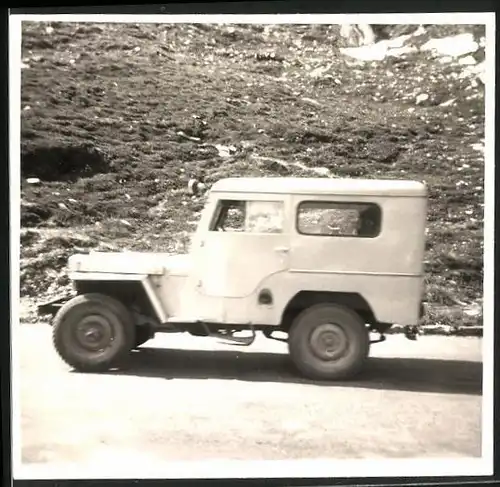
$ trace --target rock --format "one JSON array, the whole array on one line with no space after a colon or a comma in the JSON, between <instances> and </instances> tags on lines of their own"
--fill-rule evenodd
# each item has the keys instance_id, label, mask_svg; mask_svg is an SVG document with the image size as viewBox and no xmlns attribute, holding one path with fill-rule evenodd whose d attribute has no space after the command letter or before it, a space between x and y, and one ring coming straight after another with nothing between
<instances>
[{"instance_id":1,"label":"rock","mask_svg":"<svg viewBox=\"0 0 500 487\"><path fill-rule=\"evenodd\" d=\"M58 207L63 210L68 211L68 207L63 203L58 203Z\"/></svg>"},{"instance_id":2,"label":"rock","mask_svg":"<svg viewBox=\"0 0 500 487\"><path fill-rule=\"evenodd\" d=\"M458 78L461 79L472 78L471 85L474 89L478 86L477 79L484 85L486 81L485 62L475 65L469 65L459 74Z\"/></svg>"},{"instance_id":3,"label":"rock","mask_svg":"<svg viewBox=\"0 0 500 487\"><path fill-rule=\"evenodd\" d=\"M381 61L390 56L395 57L399 57L405 54L416 51L416 47L408 46L397 48L389 48L386 43L386 41L382 41L379 43L368 46L363 46L359 48L341 48L340 51L344 54L359 60L362 61Z\"/></svg>"},{"instance_id":4,"label":"rock","mask_svg":"<svg viewBox=\"0 0 500 487\"><path fill-rule=\"evenodd\" d=\"M200 138L196 137L190 136L186 134L182 131L178 131L177 134L179 136L188 140L190 140L196 142L200 142L201 140Z\"/></svg>"},{"instance_id":5,"label":"rock","mask_svg":"<svg viewBox=\"0 0 500 487\"><path fill-rule=\"evenodd\" d=\"M191 194L195 196L196 196L202 193L206 190L206 184L198 180L193 178L188 183L188 189Z\"/></svg>"},{"instance_id":6,"label":"rock","mask_svg":"<svg viewBox=\"0 0 500 487\"><path fill-rule=\"evenodd\" d=\"M63 274L58 277L56 282L57 282L58 285L63 286L67 285L70 283L70 279L69 278L66 274Z\"/></svg>"},{"instance_id":7,"label":"rock","mask_svg":"<svg viewBox=\"0 0 500 487\"><path fill-rule=\"evenodd\" d=\"M320 66L320 67L313 69L309 74L310 77L315 78L319 78L323 76L330 68L330 66Z\"/></svg>"},{"instance_id":8,"label":"rock","mask_svg":"<svg viewBox=\"0 0 500 487\"><path fill-rule=\"evenodd\" d=\"M315 168L311 168L311 171L315 173L320 176L330 176L330 171L328 168L322 167L317 167Z\"/></svg>"},{"instance_id":9,"label":"rock","mask_svg":"<svg viewBox=\"0 0 500 487\"><path fill-rule=\"evenodd\" d=\"M47 26L45 30L46 32L46 33L50 35L51 34L54 32L54 28L50 26L48 26L48 28Z\"/></svg>"},{"instance_id":10,"label":"rock","mask_svg":"<svg viewBox=\"0 0 500 487\"><path fill-rule=\"evenodd\" d=\"M255 144L253 141L241 141L240 144L243 149L248 149L252 148Z\"/></svg>"},{"instance_id":11,"label":"rock","mask_svg":"<svg viewBox=\"0 0 500 487\"><path fill-rule=\"evenodd\" d=\"M374 32L370 24L342 24L340 30L340 35L344 41L347 46L361 46L370 45L376 42L376 37Z\"/></svg>"},{"instance_id":12,"label":"rock","mask_svg":"<svg viewBox=\"0 0 500 487\"><path fill-rule=\"evenodd\" d=\"M304 97L303 99L302 97L302 101L318 106L321 106L321 103L316 100L309 98Z\"/></svg>"},{"instance_id":13,"label":"rock","mask_svg":"<svg viewBox=\"0 0 500 487\"><path fill-rule=\"evenodd\" d=\"M419 94L416 98L416 103L417 105L422 103L428 100L429 99L429 95L427 94Z\"/></svg>"},{"instance_id":14,"label":"rock","mask_svg":"<svg viewBox=\"0 0 500 487\"><path fill-rule=\"evenodd\" d=\"M461 65L473 65L477 64L477 63L474 57L470 55L467 56L459 59L458 63Z\"/></svg>"},{"instance_id":15,"label":"rock","mask_svg":"<svg viewBox=\"0 0 500 487\"><path fill-rule=\"evenodd\" d=\"M281 62L285 59L280 56L278 56L273 52L269 53L258 53L253 56L259 61L270 61L268 60Z\"/></svg>"},{"instance_id":16,"label":"rock","mask_svg":"<svg viewBox=\"0 0 500 487\"><path fill-rule=\"evenodd\" d=\"M36 177L32 178L28 178L26 179L26 183L32 185L38 185L42 182L41 181L39 178L35 178Z\"/></svg>"},{"instance_id":17,"label":"rock","mask_svg":"<svg viewBox=\"0 0 500 487\"><path fill-rule=\"evenodd\" d=\"M305 172L309 172L315 174L316 176L327 177L334 177L328 168L322 167L310 167L300 162L296 162L292 163L292 165L297 168Z\"/></svg>"},{"instance_id":18,"label":"rock","mask_svg":"<svg viewBox=\"0 0 500 487\"><path fill-rule=\"evenodd\" d=\"M356 47L340 48L340 52L350 57L363 61L381 61L390 56L395 57L399 57L405 54L417 51L416 46L406 45L407 41L411 38L413 34L409 34L407 35L403 35L393 39L385 40L373 44Z\"/></svg>"},{"instance_id":19,"label":"rock","mask_svg":"<svg viewBox=\"0 0 500 487\"><path fill-rule=\"evenodd\" d=\"M484 60L483 62L477 65L477 69L475 70L475 74L476 72L478 78L484 86L486 83L486 73L485 69L486 65Z\"/></svg>"},{"instance_id":20,"label":"rock","mask_svg":"<svg viewBox=\"0 0 500 487\"><path fill-rule=\"evenodd\" d=\"M214 146L217 150L218 151L218 155L223 158L227 158L229 157L237 151L236 147L232 146L227 146L218 144Z\"/></svg>"},{"instance_id":21,"label":"rock","mask_svg":"<svg viewBox=\"0 0 500 487\"><path fill-rule=\"evenodd\" d=\"M449 63L453 61L453 58L450 56L445 56L443 57L438 59L438 60L440 64L444 64Z\"/></svg>"},{"instance_id":22,"label":"rock","mask_svg":"<svg viewBox=\"0 0 500 487\"><path fill-rule=\"evenodd\" d=\"M439 106L443 107L447 107L453 105L455 103L456 99L452 98L454 99L451 99L447 101L440 104Z\"/></svg>"},{"instance_id":23,"label":"rock","mask_svg":"<svg viewBox=\"0 0 500 487\"><path fill-rule=\"evenodd\" d=\"M459 57L468 54L476 52L480 46L474 40L473 34L469 33L459 34L460 35L446 37L437 39L431 39L419 48L424 51L428 50L432 51L438 55L443 56Z\"/></svg>"},{"instance_id":24,"label":"rock","mask_svg":"<svg viewBox=\"0 0 500 487\"><path fill-rule=\"evenodd\" d=\"M419 25L417 29L411 34L415 37L416 37L420 36L426 33L426 30L424 26L423 25Z\"/></svg>"}]
</instances>

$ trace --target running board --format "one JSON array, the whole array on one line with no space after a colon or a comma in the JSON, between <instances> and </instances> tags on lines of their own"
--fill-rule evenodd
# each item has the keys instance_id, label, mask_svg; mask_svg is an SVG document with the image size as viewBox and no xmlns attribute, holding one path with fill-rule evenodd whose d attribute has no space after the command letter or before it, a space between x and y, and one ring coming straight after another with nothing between
<instances>
[{"instance_id":1,"label":"running board","mask_svg":"<svg viewBox=\"0 0 500 487\"><path fill-rule=\"evenodd\" d=\"M231 332L225 333L215 332L211 332L208 327L206 323L201 323L206 332L208 337L217 338L222 341L222 343L229 345L250 346L255 341L256 335L255 330L251 327L252 336L248 337L236 337L231 334Z\"/></svg>"}]
</instances>

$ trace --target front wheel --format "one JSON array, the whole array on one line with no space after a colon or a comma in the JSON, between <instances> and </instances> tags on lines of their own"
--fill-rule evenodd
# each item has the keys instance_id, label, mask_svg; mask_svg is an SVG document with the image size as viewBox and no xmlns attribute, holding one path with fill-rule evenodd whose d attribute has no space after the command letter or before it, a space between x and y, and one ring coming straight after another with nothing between
<instances>
[{"instance_id":1,"label":"front wheel","mask_svg":"<svg viewBox=\"0 0 500 487\"><path fill-rule=\"evenodd\" d=\"M291 358L296 367L304 376L314 380L338 380L352 378L361 370L369 354L369 332L360 316L348 308L334 304L319 304L310 307L299 314L293 323L289 332L289 350Z\"/></svg>"},{"instance_id":2,"label":"front wheel","mask_svg":"<svg viewBox=\"0 0 500 487\"><path fill-rule=\"evenodd\" d=\"M133 347L136 339L134 323L130 312L121 302L109 296L95 293L77 296L66 303L55 316L53 328L53 343L56 350L62 359L76 370L84 372L95 372L107 370L121 364Z\"/></svg>"}]
</instances>

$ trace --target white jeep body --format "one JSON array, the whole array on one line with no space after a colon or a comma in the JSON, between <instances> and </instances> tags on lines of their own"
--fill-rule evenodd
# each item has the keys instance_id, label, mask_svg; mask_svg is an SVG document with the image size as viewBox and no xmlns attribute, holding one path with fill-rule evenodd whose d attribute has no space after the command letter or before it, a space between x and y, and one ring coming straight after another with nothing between
<instances>
[{"instance_id":1,"label":"white jeep body","mask_svg":"<svg viewBox=\"0 0 500 487\"><path fill-rule=\"evenodd\" d=\"M130 252L116 253L94 253L72 256L69 261L70 278L76 282L89 281L110 282L136 280L142 282L160 323L202 321L226 324L280 326L286 306L300 293L334 293L358 295L368 304L377 323L416 325L419 321L423 287L423 259L425 236L427 198L425 184L411 181L302 178L234 178L220 181L212 187L188 255L151 254ZM378 205L382 212L380 233L374 239L352 236L303 235L297 227L297 209L302 202L368 203ZM282 207L277 224L278 232L267 232L256 226L241 232L212 230L210 226L216 217L221 201L228 200L251 202L273 202ZM258 297L263 290L268 290L272 297L272 304L260 304Z\"/></svg>"},{"instance_id":2,"label":"white jeep body","mask_svg":"<svg viewBox=\"0 0 500 487\"><path fill-rule=\"evenodd\" d=\"M353 313L370 329L383 333L393 324L416 326L422 318L423 270L427 205L427 189L425 184L414 181L313 178L231 178L219 181L212 186L187 255L128 252L112 253L102 252L74 255L69 260L69 276L79 294L98 293L115 298L133 311L137 325L148 325L152 331L186 331L205 336L247 329L264 331L279 330L288 333L296 320L308 309L324 305L341 307L346 313Z\"/></svg>"}]
</instances>

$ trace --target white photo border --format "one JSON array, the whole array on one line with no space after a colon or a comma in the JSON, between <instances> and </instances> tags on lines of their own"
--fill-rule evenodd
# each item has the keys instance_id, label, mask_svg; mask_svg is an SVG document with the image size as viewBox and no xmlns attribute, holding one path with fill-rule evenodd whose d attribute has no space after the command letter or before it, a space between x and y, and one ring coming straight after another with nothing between
<instances>
[{"instance_id":1,"label":"white photo border","mask_svg":"<svg viewBox=\"0 0 500 487\"><path fill-rule=\"evenodd\" d=\"M9 88L10 192L11 304L12 412L12 443L13 479L84 479L88 478L111 479L143 478L148 479L187 478L324 478L359 477L359 472L368 477L395 477L476 476L493 475L493 446L494 442L493 419L494 397L493 375L494 343L494 263L495 113L495 13L468 13L373 14L333 14L177 15L51 14L41 15L11 14L9 21ZM24 21L89 22L102 23L175 23L333 24L354 23L413 24L486 24L485 142L484 193L484 283L483 374L482 439L482 457L477 459L352 460L338 461L331 459L280 461L235 461L167 462L159 469L129 468L123 464L93 471L86 466L79 468L78 464L23 465L21 461L21 434L19 382L18 336L20 283L19 276L20 248L20 170L21 26Z\"/></svg>"}]
</instances>

